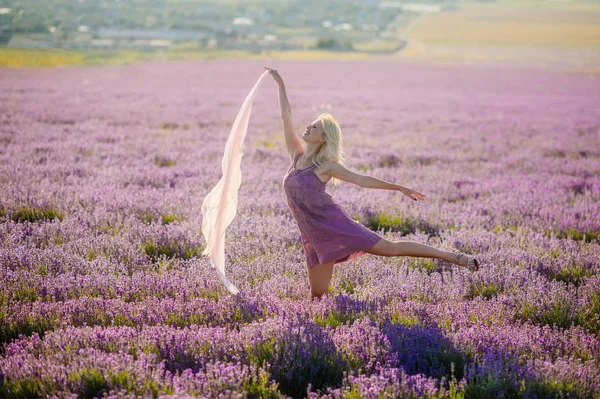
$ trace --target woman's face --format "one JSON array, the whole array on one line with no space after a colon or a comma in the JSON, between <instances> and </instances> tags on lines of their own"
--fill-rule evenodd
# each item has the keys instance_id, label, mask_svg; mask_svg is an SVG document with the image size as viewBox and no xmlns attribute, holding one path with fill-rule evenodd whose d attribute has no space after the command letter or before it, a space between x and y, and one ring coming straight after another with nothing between
<instances>
[{"instance_id":1,"label":"woman's face","mask_svg":"<svg viewBox=\"0 0 600 399\"><path fill-rule=\"evenodd\" d=\"M324 137L323 132L322 125L321 121L317 119L310 124L306 126L304 133L302 135L303 140L308 143L313 143L318 144L324 142Z\"/></svg>"}]
</instances>

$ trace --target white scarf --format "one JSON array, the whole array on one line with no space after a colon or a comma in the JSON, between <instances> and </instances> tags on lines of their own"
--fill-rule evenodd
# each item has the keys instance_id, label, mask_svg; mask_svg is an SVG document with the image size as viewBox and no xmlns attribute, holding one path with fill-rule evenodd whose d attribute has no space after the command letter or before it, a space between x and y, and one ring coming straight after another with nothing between
<instances>
[{"instance_id":1,"label":"white scarf","mask_svg":"<svg viewBox=\"0 0 600 399\"><path fill-rule=\"evenodd\" d=\"M234 295L240 292L225 275L224 265L225 261L224 246L226 228L230 225L237 211L237 203L238 191L241 184L241 160L245 147L243 142L247 132L248 123L256 90L261 82L270 72L265 70L249 93L236 117L225 147L225 151L222 161L222 177L218 183L205 198L202 205L202 212L203 218L202 229L207 245L202 254L210 256L212 266L216 271L230 293Z\"/></svg>"}]
</instances>

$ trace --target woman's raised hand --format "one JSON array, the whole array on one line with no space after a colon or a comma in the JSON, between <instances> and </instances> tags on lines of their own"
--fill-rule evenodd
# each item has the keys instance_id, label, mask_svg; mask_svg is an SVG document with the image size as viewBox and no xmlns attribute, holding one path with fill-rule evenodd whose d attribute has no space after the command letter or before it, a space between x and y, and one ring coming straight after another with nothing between
<instances>
[{"instance_id":1,"label":"woman's raised hand","mask_svg":"<svg viewBox=\"0 0 600 399\"><path fill-rule=\"evenodd\" d=\"M283 81L277 70L269 68L265 66L263 67L267 70L268 70L274 79L278 84L283 83Z\"/></svg>"}]
</instances>

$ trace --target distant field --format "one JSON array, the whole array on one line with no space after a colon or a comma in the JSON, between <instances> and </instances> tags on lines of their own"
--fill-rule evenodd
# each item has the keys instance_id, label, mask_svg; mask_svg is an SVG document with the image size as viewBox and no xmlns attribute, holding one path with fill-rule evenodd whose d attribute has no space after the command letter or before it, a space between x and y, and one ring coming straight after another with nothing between
<instances>
[{"instance_id":1,"label":"distant field","mask_svg":"<svg viewBox=\"0 0 600 399\"><path fill-rule=\"evenodd\" d=\"M393 55L408 61L446 63L450 62L515 63L548 67L565 71L593 75L600 74L600 2L579 0L569 2L555 1L508 0L488 3L469 1L460 1L458 10L438 13L425 13L415 19L404 31L393 34L392 38L372 40L363 33L349 36L357 52L330 52L322 50L276 51L257 52L238 50L201 49L194 45L180 45L167 50L148 52L132 50L100 50L90 51L0 48L0 66L17 67L49 67L65 65L100 65L129 64L137 61L153 59L172 60L225 58L230 59L248 59L265 58L299 60L384 58L388 55L374 55L359 52L389 52L398 47L399 39L407 39L407 46ZM278 28L276 33L296 45L306 45L317 41L319 36L306 36L313 32L314 28L294 29Z\"/></svg>"},{"instance_id":2,"label":"distant field","mask_svg":"<svg viewBox=\"0 0 600 399\"><path fill-rule=\"evenodd\" d=\"M424 44L446 44L503 46L600 49L600 4L568 2L528 1L506 1L495 3L461 3L461 9L456 11L424 14L411 28L407 34L410 38L419 40Z\"/></svg>"},{"instance_id":3,"label":"distant field","mask_svg":"<svg viewBox=\"0 0 600 399\"><path fill-rule=\"evenodd\" d=\"M423 14L401 35L410 42L406 49L397 55L407 59L424 60L470 60L486 62L517 62L562 68L572 72L595 74L600 73L600 3L585 2L515 1L503 1L492 3L462 3L457 11Z\"/></svg>"}]
</instances>

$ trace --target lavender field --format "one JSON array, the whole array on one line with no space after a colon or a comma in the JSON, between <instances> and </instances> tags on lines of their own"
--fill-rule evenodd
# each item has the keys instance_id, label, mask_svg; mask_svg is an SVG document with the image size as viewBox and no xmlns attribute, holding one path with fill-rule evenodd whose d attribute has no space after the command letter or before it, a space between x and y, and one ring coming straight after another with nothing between
<instances>
[{"instance_id":1,"label":"lavender field","mask_svg":"<svg viewBox=\"0 0 600 399\"><path fill-rule=\"evenodd\" d=\"M0 343L0 398L53 397L367 398L600 397L600 78L548 70L479 65L430 66L387 61L200 61L143 62L127 66L0 69ZM290 213L281 183L290 162L285 145L275 82L268 77L257 91L247 134L237 215L226 234L226 275L242 291L236 296L229 295L203 252L201 202L221 177L221 160L232 123L244 99L263 71L263 64L277 69L285 81L298 134L323 111L333 114L343 128L345 163L350 170L401 184L427 196L417 203L398 192L362 188L351 183L327 184L327 191L351 216L390 241L408 240L477 255L481 269L474 273L440 260L369 255L335 265L329 298L311 301L300 233Z\"/></svg>"}]
</instances>

